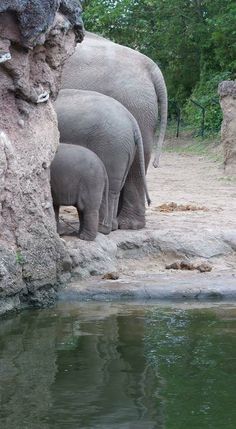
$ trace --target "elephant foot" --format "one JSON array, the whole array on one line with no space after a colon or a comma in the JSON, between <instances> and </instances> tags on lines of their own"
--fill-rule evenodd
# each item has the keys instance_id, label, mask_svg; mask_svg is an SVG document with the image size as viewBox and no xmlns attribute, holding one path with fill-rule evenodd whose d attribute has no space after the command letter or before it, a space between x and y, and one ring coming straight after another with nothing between
<instances>
[{"instance_id":1,"label":"elephant foot","mask_svg":"<svg viewBox=\"0 0 236 429\"><path fill-rule=\"evenodd\" d=\"M101 234L108 235L111 231L111 227L105 226L107 225L99 224L98 227L98 232L103 233Z\"/></svg>"},{"instance_id":2,"label":"elephant foot","mask_svg":"<svg viewBox=\"0 0 236 429\"><path fill-rule=\"evenodd\" d=\"M112 231L114 231L118 229L118 220L117 219L113 219L112 224Z\"/></svg>"},{"instance_id":3,"label":"elephant foot","mask_svg":"<svg viewBox=\"0 0 236 429\"><path fill-rule=\"evenodd\" d=\"M96 234L89 233L85 232L81 232L79 233L79 237L81 240L90 241L94 241L96 237Z\"/></svg>"},{"instance_id":4,"label":"elephant foot","mask_svg":"<svg viewBox=\"0 0 236 429\"><path fill-rule=\"evenodd\" d=\"M145 219L140 220L127 218L128 219L122 218L118 218L118 225L119 229L128 230L126 229L137 230L144 228L146 223L145 220Z\"/></svg>"}]
</instances>

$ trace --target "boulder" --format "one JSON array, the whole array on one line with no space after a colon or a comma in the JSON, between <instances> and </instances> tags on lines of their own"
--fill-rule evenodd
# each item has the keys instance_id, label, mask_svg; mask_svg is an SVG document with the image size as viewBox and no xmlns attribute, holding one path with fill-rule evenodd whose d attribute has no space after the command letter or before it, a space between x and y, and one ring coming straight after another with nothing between
<instances>
[{"instance_id":1,"label":"boulder","mask_svg":"<svg viewBox=\"0 0 236 429\"><path fill-rule=\"evenodd\" d=\"M0 307L8 309L30 302L37 305L51 300L60 281L65 278L65 267L70 266L68 252L63 242L57 234L50 189L49 168L59 142L56 115L53 108L52 101L56 96L59 89L61 72L64 62L73 52L77 40L83 39L83 28L81 18L81 8L76 0L49 0L15 1L2 0L0 7L0 211Z\"/></svg>"},{"instance_id":2,"label":"boulder","mask_svg":"<svg viewBox=\"0 0 236 429\"><path fill-rule=\"evenodd\" d=\"M221 140L223 145L224 151L224 163L225 173L228 175L236 175L236 81L224 81L220 83L219 88L220 102L223 113L223 120L221 130Z\"/></svg>"}]
</instances>

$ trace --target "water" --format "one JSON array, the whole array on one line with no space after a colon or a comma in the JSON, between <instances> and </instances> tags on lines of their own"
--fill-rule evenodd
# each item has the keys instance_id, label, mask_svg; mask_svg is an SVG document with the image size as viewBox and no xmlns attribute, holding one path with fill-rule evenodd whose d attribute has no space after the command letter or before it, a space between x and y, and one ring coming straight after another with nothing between
<instances>
[{"instance_id":1,"label":"water","mask_svg":"<svg viewBox=\"0 0 236 429\"><path fill-rule=\"evenodd\" d=\"M9 429L183 429L236 429L236 307L231 305L196 307L128 304L106 304L90 303L76 304L63 302L54 309L26 312L0 320L0 429Z\"/></svg>"}]
</instances>

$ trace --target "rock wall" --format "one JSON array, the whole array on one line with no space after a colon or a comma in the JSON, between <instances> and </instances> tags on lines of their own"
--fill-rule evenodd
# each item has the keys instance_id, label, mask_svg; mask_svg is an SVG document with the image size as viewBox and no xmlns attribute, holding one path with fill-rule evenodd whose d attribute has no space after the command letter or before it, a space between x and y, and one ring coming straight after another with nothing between
<instances>
[{"instance_id":1,"label":"rock wall","mask_svg":"<svg viewBox=\"0 0 236 429\"><path fill-rule=\"evenodd\" d=\"M70 260L65 247L57 234L51 197L49 178L49 168L59 141L56 116L51 102L58 92L62 67L67 57L73 53L76 41L83 39L83 28L80 15L81 9L76 0L56 1L35 0L31 1L22 0L14 1L2 0L0 7L0 57L0 313L23 304L49 302L54 296L57 283L66 279L66 273L70 268ZM38 20L43 9L43 19Z\"/></svg>"},{"instance_id":2,"label":"rock wall","mask_svg":"<svg viewBox=\"0 0 236 429\"><path fill-rule=\"evenodd\" d=\"M221 131L221 139L223 144L224 152L224 161L225 173L229 175L236 175L236 81L222 81L219 86L219 90L221 107L223 112L223 119Z\"/></svg>"}]
</instances>

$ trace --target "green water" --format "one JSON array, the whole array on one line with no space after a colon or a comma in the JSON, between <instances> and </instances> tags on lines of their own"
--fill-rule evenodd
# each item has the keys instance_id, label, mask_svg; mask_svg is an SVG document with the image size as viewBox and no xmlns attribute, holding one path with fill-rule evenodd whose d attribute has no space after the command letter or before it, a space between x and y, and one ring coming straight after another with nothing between
<instances>
[{"instance_id":1,"label":"green water","mask_svg":"<svg viewBox=\"0 0 236 429\"><path fill-rule=\"evenodd\" d=\"M88 303L78 304L61 302L56 308L38 311L29 311L0 320L0 429L7 429L171 429L236 429L236 307L229 305L221 305L187 308L183 306L144 305L134 304Z\"/></svg>"}]
</instances>

